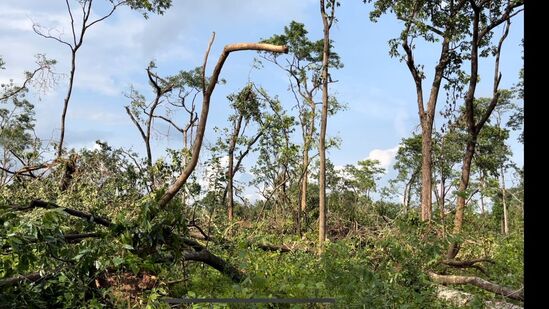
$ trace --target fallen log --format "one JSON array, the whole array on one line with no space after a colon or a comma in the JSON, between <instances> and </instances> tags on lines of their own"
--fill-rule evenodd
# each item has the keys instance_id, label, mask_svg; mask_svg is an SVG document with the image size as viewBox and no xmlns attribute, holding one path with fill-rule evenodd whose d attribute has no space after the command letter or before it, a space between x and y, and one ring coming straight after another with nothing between
<instances>
[{"instance_id":1,"label":"fallen log","mask_svg":"<svg viewBox=\"0 0 549 309\"><path fill-rule=\"evenodd\" d=\"M473 294L468 293L448 288L448 287L438 285L436 290L437 298L450 303L455 306L462 307L468 306L472 303L475 298ZM523 309L523 307L513 304L501 301L485 301L484 304L486 309Z\"/></svg>"},{"instance_id":2,"label":"fallen log","mask_svg":"<svg viewBox=\"0 0 549 309\"><path fill-rule=\"evenodd\" d=\"M517 290L499 285L488 281L478 277L467 276L447 275L440 275L433 272L428 272L428 276L433 282L441 284L448 284L459 285L468 284L476 286L483 289L515 300L524 301L524 293L522 288Z\"/></svg>"},{"instance_id":3,"label":"fallen log","mask_svg":"<svg viewBox=\"0 0 549 309\"><path fill-rule=\"evenodd\" d=\"M464 268L471 267L478 263L485 262L493 264L495 264L496 263L492 260L488 258L480 258L478 259L468 260L462 261L451 259L446 259L441 261L442 264L459 268Z\"/></svg>"},{"instance_id":4,"label":"fallen log","mask_svg":"<svg viewBox=\"0 0 549 309\"><path fill-rule=\"evenodd\" d=\"M19 275L15 277L0 280L0 287L9 286L11 286L19 283L25 281L35 282L39 281L39 280L49 276L50 275L42 275L38 272L37 272L26 275Z\"/></svg>"}]
</instances>

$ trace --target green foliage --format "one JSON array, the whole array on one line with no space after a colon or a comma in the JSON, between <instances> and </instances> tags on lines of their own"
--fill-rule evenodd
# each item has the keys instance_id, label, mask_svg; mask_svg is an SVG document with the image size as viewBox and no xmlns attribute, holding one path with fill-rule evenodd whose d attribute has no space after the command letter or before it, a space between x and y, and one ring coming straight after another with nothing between
<instances>
[{"instance_id":1,"label":"green foliage","mask_svg":"<svg viewBox=\"0 0 549 309\"><path fill-rule=\"evenodd\" d=\"M136 10L141 11L144 17L148 19L148 14L149 12L163 15L162 14L171 7L172 0L129 0L125 2L130 8Z\"/></svg>"}]
</instances>

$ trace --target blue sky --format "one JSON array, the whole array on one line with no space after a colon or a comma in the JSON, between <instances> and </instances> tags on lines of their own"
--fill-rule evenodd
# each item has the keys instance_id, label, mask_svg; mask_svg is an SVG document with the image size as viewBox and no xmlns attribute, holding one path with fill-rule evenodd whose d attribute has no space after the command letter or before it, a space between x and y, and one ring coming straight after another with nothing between
<instances>
[{"instance_id":1,"label":"blue sky","mask_svg":"<svg viewBox=\"0 0 549 309\"><path fill-rule=\"evenodd\" d=\"M74 93L68 114L66 138L68 147L93 147L95 140L102 139L115 146L133 147L136 151L143 151L144 147L137 131L124 111L124 106L130 102L124 95L131 85L149 95L145 71L149 60L156 60L159 74L165 75L199 66L212 31L216 31L216 40L211 51L209 65L210 73L224 44L240 42L253 42L281 32L292 19L304 23L312 40L321 38L322 25L316 0L283 0L273 1L243 0L177 1L164 16L152 16L147 21L138 13L125 8L118 10L112 17L90 29L79 54ZM339 81L330 90L349 107L329 120L328 135L341 137L343 142L340 149L330 150L329 157L337 165L352 164L367 157L380 159L386 167L390 167L399 142L417 128L418 120L414 85L406 65L389 56L387 41L399 34L402 25L391 15L383 16L378 23L371 23L368 17L370 6L356 0L343 2L336 13L338 20L332 31L332 39L345 67L331 74ZM32 22L61 31L66 36L70 33L64 1L21 0L3 0L0 5L0 53L7 64L6 70L0 71L0 81L21 80L23 71L33 68L34 54L41 53L58 60L56 72L68 73L69 50L56 42L42 38L32 32ZM255 52L242 52L230 55L221 76L227 80L227 84L218 86L212 100L206 142L214 142L216 138L212 130L213 126L225 127L229 111L226 96L242 87L250 77L257 81L273 95L278 95L288 109L294 102L287 90L287 76L274 66L266 64L262 71L250 71ZM60 113L68 79L61 77L58 85L47 93L36 97L37 119L37 131L42 138L58 138ZM519 14L514 20L501 58L502 88L509 87L516 83L522 63L520 42L523 36L523 14ZM418 44L417 61L425 64L428 84L433 68L433 58L439 51L438 47ZM164 146L179 147L175 136L170 140L154 140L154 158L162 156ZM514 133L510 140L515 160L520 166L523 162L523 150ZM486 78L477 91L477 97L490 95L492 78ZM481 63L481 76L493 73L493 63ZM96 15L105 8L98 5ZM444 101L444 96L440 95L439 107ZM390 171L384 179L393 175Z\"/></svg>"}]
</instances>

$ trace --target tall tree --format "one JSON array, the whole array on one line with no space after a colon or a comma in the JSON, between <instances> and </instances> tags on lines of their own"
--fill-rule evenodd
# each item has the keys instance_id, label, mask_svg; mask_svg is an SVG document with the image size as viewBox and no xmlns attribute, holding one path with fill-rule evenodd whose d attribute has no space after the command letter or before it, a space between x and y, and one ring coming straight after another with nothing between
<instances>
[{"instance_id":1,"label":"tall tree","mask_svg":"<svg viewBox=\"0 0 549 309\"><path fill-rule=\"evenodd\" d=\"M459 68L460 59L456 55L457 51L462 48L460 40L467 31L468 20L463 17L467 14L464 10L467 0L451 0L444 3L437 1L407 0L364 0L364 2L374 2L374 9L370 14L370 18L376 22L380 16L388 11L394 12L397 18L405 23L399 38L390 40L390 56L398 56L405 61L414 81L416 92L419 118L421 127L422 142L421 195L421 220L426 221L431 220L432 208L432 141L433 127L436 111L437 102L443 79L450 79L450 75ZM428 97L425 99L423 81L426 77L423 65L417 64L415 58L415 41L419 37L427 42L440 44L440 54L436 62ZM399 50L399 46L404 50L404 55Z\"/></svg>"},{"instance_id":2,"label":"tall tree","mask_svg":"<svg viewBox=\"0 0 549 309\"><path fill-rule=\"evenodd\" d=\"M393 167L398 173L395 181L400 182L404 182L403 199L403 205L407 212L409 210L411 201L412 189L419 179L418 177L421 170L421 136L416 134L408 138L403 138L400 144L400 146L395 157L395 163Z\"/></svg>"},{"instance_id":3,"label":"tall tree","mask_svg":"<svg viewBox=\"0 0 549 309\"><path fill-rule=\"evenodd\" d=\"M321 124L319 142L320 165L319 169L319 249L321 253L324 248L324 243L326 236L326 215L327 211L326 206L326 138L328 111L329 105L328 82L330 78L329 73L330 49L330 30L335 20L335 10L339 3L335 0L329 0L326 4L324 0L320 0L320 9L323 25L323 43L322 80L322 105ZM325 12L328 7L329 13Z\"/></svg>"},{"instance_id":4,"label":"tall tree","mask_svg":"<svg viewBox=\"0 0 549 309\"><path fill-rule=\"evenodd\" d=\"M223 193L222 202L227 208L228 221L232 221L233 217L235 186L234 178L236 174L242 167L242 163L245 157L249 154L268 128L265 124L264 119L268 118L267 109L268 102L264 99L267 97L264 89L256 89L254 83L250 82L237 93L227 96L234 113L229 116L230 128L224 130L224 135L219 138L213 150L228 156L228 164L225 177L226 181L226 186ZM248 131L252 130L255 125L255 131L250 135Z\"/></svg>"},{"instance_id":5,"label":"tall tree","mask_svg":"<svg viewBox=\"0 0 549 309\"><path fill-rule=\"evenodd\" d=\"M289 49L289 57L281 60L278 54L267 53L262 55L263 58L273 63L288 73L290 83L289 87L295 98L299 114L299 121L303 143L302 150L302 156L299 197L299 203L296 210L297 226L301 225L301 219L306 217L310 168L311 163L314 156L311 152L318 134L317 129L318 113L317 108L318 94L322 86L322 68L324 41L323 39L312 41L307 37L308 32L305 28L304 24L293 21L288 25L284 27L284 33L280 35L274 35L263 42L287 45ZM330 51L329 66L336 69L343 66L337 53ZM333 105L337 102L331 98Z\"/></svg>"},{"instance_id":6,"label":"tall tree","mask_svg":"<svg viewBox=\"0 0 549 309\"><path fill-rule=\"evenodd\" d=\"M80 8L81 16L76 16L69 0L65 0L65 2L70 20L70 39L65 39L59 35L52 35L51 30L45 30L40 24L34 24L33 29L36 34L47 39L52 39L68 47L70 51L71 63L68 79L67 91L65 95L61 117L60 137L57 149L57 158L61 157L63 153L63 147L65 136L65 122L68 108L71 98L76 70L77 54L83 44L85 35L90 28L110 17L119 6L128 5L130 8L142 11L145 17L148 12L155 12L161 14L171 6L171 0L111 0L107 1L110 7L107 12L96 19L92 18L92 10L94 0L81 0L77 1Z\"/></svg>"},{"instance_id":7,"label":"tall tree","mask_svg":"<svg viewBox=\"0 0 549 309\"><path fill-rule=\"evenodd\" d=\"M465 112L464 118L467 125L468 136L466 150L463 161L454 222L454 235L459 235L462 229L466 200L465 192L468 188L472 162L479 134L499 102L502 92L498 89L502 77L499 68L502 45L508 34L511 23L511 18L522 10L514 11L523 5L523 1L509 2L510 1L479 2L469 0L472 22L471 37L469 42L470 50L468 57L470 61L470 66L467 91L464 98ZM489 55L490 40L493 34L493 29L505 22L504 31L497 44L492 50L495 60L492 95L490 102L479 118L475 115L475 97L476 87L479 81L479 57ZM447 255L449 259L455 258L459 251L460 245L456 240L450 244Z\"/></svg>"}]
</instances>

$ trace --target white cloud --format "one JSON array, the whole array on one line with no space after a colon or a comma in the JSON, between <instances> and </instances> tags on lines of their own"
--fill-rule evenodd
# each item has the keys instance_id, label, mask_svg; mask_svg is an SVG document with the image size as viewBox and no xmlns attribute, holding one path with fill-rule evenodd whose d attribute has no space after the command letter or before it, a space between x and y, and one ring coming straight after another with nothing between
<instances>
[{"instance_id":1,"label":"white cloud","mask_svg":"<svg viewBox=\"0 0 549 309\"><path fill-rule=\"evenodd\" d=\"M367 158L368 159L374 160L378 160L380 162L380 166L383 168L388 169L393 161L399 148L400 148L400 145L395 146L395 147L387 149L375 149L371 151L370 152Z\"/></svg>"}]
</instances>

